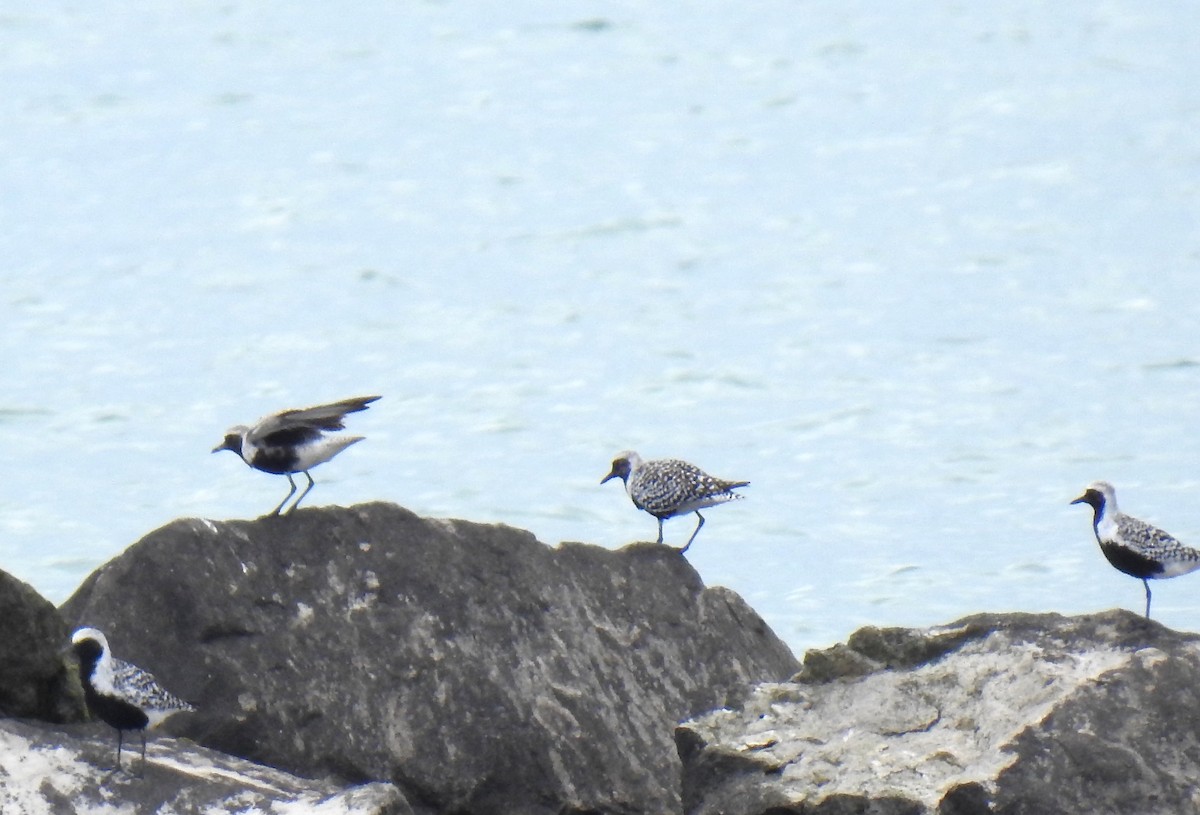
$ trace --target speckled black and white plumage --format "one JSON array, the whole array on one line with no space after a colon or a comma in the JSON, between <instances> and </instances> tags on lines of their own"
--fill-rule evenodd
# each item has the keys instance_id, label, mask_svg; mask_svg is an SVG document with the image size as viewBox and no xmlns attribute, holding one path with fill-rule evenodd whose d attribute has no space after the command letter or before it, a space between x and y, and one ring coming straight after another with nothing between
<instances>
[{"instance_id":1,"label":"speckled black and white plumage","mask_svg":"<svg viewBox=\"0 0 1200 815\"><path fill-rule=\"evenodd\" d=\"M617 477L624 481L627 492L635 506L658 518L658 543L663 543L663 521L668 518L695 512L699 520L690 538L680 551L685 553L706 521L698 510L744 498L732 490L748 485L749 481L732 481L715 478L690 463L676 459L665 459L645 461L635 451L624 451L614 459L611 470L601 483Z\"/></svg>"},{"instance_id":2,"label":"speckled black and white plumage","mask_svg":"<svg viewBox=\"0 0 1200 815\"><path fill-rule=\"evenodd\" d=\"M1119 511L1114 488L1109 482L1099 481L1091 483L1082 495L1070 503L1088 503L1094 510L1094 531L1101 550L1111 565L1120 571L1143 581L1146 595L1145 617L1150 617L1151 591L1147 580L1168 578L1186 574L1200 568L1200 550L1189 547L1159 528Z\"/></svg>"},{"instance_id":3,"label":"speckled black and white plumage","mask_svg":"<svg viewBox=\"0 0 1200 815\"><path fill-rule=\"evenodd\" d=\"M194 707L165 690L150 673L134 665L112 657L105 634L94 628L81 628L72 635L72 646L79 663L80 679L88 706L93 715L118 730L117 767L120 769L124 730L140 730L142 741L142 760L145 761L145 731L156 726L175 713L193 711Z\"/></svg>"},{"instance_id":4,"label":"speckled black and white plumage","mask_svg":"<svg viewBox=\"0 0 1200 815\"><path fill-rule=\"evenodd\" d=\"M343 450L365 437L359 436L326 436L326 432L344 429L344 418L347 414L364 410L380 396L350 398L334 403L301 409L290 409L266 416L250 427L239 425L230 428L222 441L212 452L227 450L235 452L251 467L267 473L285 475L289 480L290 492L268 515L278 515L297 489L292 474L303 473L308 480L308 485L287 511L294 511L314 485L309 469L331 459Z\"/></svg>"}]
</instances>

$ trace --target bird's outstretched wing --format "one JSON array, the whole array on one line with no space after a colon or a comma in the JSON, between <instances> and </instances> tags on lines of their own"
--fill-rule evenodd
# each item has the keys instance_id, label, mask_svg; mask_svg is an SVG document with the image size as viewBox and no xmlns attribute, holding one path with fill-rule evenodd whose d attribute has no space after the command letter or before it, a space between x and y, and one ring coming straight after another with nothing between
<instances>
[{"instance_id":1,"label":"bird's outstretched wing","mask_svg":"<svg viewBox=\"0 0 1200 815\"><path fill-rule=\"evenodd\" d=\"M344 430L343 419L347 414L364 410L381 396L351 398L328 404L306 408L285 410L265 417L258 422L250 432L252 440L269 444L294 443L309 440L324 431Z\"/></svg>"}]
</instances>

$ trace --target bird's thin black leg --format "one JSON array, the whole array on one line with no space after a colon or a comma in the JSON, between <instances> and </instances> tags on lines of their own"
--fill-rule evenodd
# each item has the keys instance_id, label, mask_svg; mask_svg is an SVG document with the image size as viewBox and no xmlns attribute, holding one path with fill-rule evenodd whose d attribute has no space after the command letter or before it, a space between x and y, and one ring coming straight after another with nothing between
<instances>
[{"instance_id":1,"label":"bird's thin black leg","mask_svg":"<svg viewBox=\"0 0 1200 815\"><path fill-rule=\"evenodd\" d=\"M297 488L292 478L291 474L286 474L291 487L289 492L280 503L269 515L279 515L283 507L296 491Z\"/></svg>"},{"instance_id":2,"label":"bird's thin black leg","mask_svg":"<svg viewBox=\"0 0 1200 815\"><path fill-rule=\"evenodd\" d=\"M304 474L308 480L308 484L305 489L295 501L289 509L288 514L295 511L301 501L313 487L315 482L307 471L304 471Z\"/></svg>"},{"instance_id":3,"label":"bird's thin black leg","mask_svg":"<svg viewBox=\"0 0 1200 815\"><path fill-rule=\"evenodd\" d=\"M659 544L663 544L663 518L659 517L658 519L658 537L656 542Z\"/></svg>"},{"instance_id":4,"label":"bird's thin black leg","mask_svg":"<svg viewBox=\"0 0 1200 815\"><path fill-rule=\"evenodd\" d=\"M141 764L139 770L143 772L146 759L146 732L144 729L140 731L141 735Z\"/></svg>"},{"instance_id":5,"label":"bird's thin black leg","mask_svg":"<svg viewBox=\"0 0 1200 815\"><path fill-rule=\"evenodd\" d=\"M694 540L700 529L704 525L705 521L704 517L697 510L695 514L696 514L699 519L698 523L687 543L685 545L680 551L681 554L685 553Z\"/></svg>"},{"instance_id":6,"label":"bird's thin black leg","mask_svg":"<svg viewBox=\"0 0 1200 815\"><path fill-rule=\"evenodd\" d=\"M117 764L117 770L119 771L121 768L121 756L123 741L123 732L118 728L118 741Z\"/></svg>"},{"instance_id":7,"label":"bird's thin black leg","mask_svg":"<svg viewBox=\"0 0 1200 815\"><path fill-rule=\"evenodd\" d=\"M1146 619L1150 618L1151 591L1149 585L1148 580L1143 578L1143 582L1145 587L1146 603L1145 615Z\"/></svg>"}]
</instances>

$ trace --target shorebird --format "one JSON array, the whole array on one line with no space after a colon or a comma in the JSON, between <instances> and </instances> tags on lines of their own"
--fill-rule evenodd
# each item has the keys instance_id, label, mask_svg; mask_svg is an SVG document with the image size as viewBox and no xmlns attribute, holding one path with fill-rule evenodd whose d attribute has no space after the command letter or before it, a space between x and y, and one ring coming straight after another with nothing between
<instances>
[{"instance_id":1,"label":"shorebird","mask_svg":"<svg viewBox=\"0 0 1200 815\"><path fill-rule=\"evenodd\" d=\"M714 478L690 463L675 459L667 459L644 461L635 451L623 451L613 460L611 472L601 480L602 484L617 476L624 481L627 493L636 507L658 518L658 544L663 543L663 520L694 512L700 521L680 553L686 552L706 520L698 510L743 498L734 489L748 485L749 481L730 481Z\"/></svg>"},{"instance_id":2,"label":"shorebird","mask_svg":"<svg viewBox=\"0 0 1200 815\"><path fill-rule=\"evenodd\" d=\"M1169 578L1185 574L1200 568L1200 550L1186 546L1165 531L1119 511L1114 488L1109 482L1098 481L1090 484L1082 495L1073 500L1071 504L1086 503L1094 509L1094 531L1102 552L1112 566L1120 571L1143 581L1146 599L1145 616L1150 618L1151 591L1148 580Z\"/></svg>"},{"instance_id":3,"label":"shorebird","mask_svg":"<svg viewBox=\"0 0 1200 815\"><path fill-rule=\"evenodd\" d=\"M287 511L293 512L314 485L310 469L331 459L347 447L362 440L363 436L327 436L324 432L344 429L343 419L347 414L364 410L380 396L348 398L335 403L300 409L290 409L263 417L251 427L237 425L228 430L222 442L211 451L231 450L236 453L251 467L267 473L287 475L290 485L289 494L267 515L278 515L297 490L292 474L303 473L308 480L308 485Z\"/></svg>"},{"instance_id":4,"label":"shorebird","mask_svg":"<svg viewBox=\"0 0 1200 815\"><path fill-rule=\"evenodd\" d=\"M118 731L117 770L121 768L123 733L127 730L139 730L141 735L143 766L145 761L146 729L155 727L174 713L196 710L193 706L179 699L164 689L151 674L131 664L112 657L106 638L102 632L94 628L81 628L72 635L72 647L78 659L80 678L88 707L95 716Z\"/></svg>"}]
</instances>

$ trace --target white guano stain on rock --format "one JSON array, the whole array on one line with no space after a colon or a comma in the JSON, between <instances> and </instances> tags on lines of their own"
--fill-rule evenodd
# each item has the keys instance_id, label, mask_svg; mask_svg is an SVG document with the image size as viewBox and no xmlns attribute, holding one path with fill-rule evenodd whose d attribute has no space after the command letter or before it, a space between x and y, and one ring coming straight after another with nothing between
<instances>
[{"instance_id":1,"label":"white guano stain on rock","mask_svg":"<svg viewBox=\"0 0 1200 815\"><path fill-rule=\"evenodd\" d=\"M303 602L296 602L296 614L294 620L294 625L298 627L304 627L310 624L314 617L314 609L309 605Z\"/></svg>"},{"instance_id":2,"label":"white guano stain on rock","mask_svg":"<svg viewBox=\"0 0 1200 815\"><path fill-rule=\"evenodd\" d=\"M398 790L391 784L373 783L347 788L320 781L309 780L170 738L154 738L147 746L145 767L139 758L118 773L110 768L114 745L108 728L92 728L78 736L45 725L7 720L0 723L0 812L24 815L58 815L67 805L75 815L142 815L189 812L252 815L400 815L411 812Z\"/></svg>"}]
</instances>

